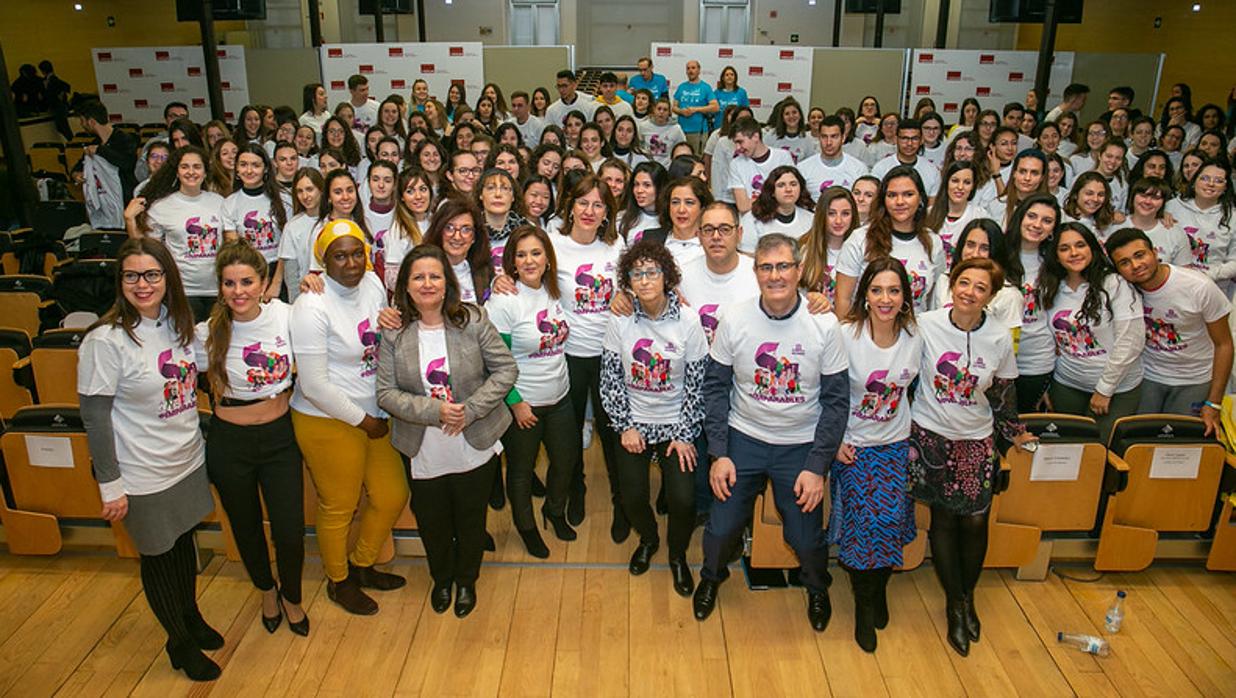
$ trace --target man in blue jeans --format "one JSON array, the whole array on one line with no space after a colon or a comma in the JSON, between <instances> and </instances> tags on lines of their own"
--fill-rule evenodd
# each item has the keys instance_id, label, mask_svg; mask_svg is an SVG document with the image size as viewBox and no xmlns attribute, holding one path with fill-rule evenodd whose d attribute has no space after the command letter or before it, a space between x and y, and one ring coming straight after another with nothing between
<instances>
[{"instance_id":1,"label":"man in blue jeans","mask_svg":"<svg viewBox=\"0 0 1236 698\"><path fill-rule=\"evenodd\" d=\"M704 386L708 448L711 457L710 484L716 498L703 537L704 561L694 599L694 616L704 621L715 608L719 586L728 576L727 562L735 552L756 498L771 479L775 504L782 518L784 540L796 552L802 569L801 579L808 592L807 616L813 629L823 632L830 619L828 552L821 507L827 474L844 434L848 408L847 359L834 314L811 315L797 287L801 276L801 252L795 239L776 233L759 238L755 253L755 267L760 296L725 307L712 344Z\"/></svg>"},{"instance_id":2,"label":"man in blue jeans","mask_svg":"<svg viewBox=\"0 0 1236 698\"><path fill-rule=\"evenodd\" d=\"M711 116L719 111L719 106L711 86L700 79L701 68L699 62L691 59L686 66L687 81L680 84L674 92L673 103L673 111L678 117L678 123L685 135L687 143L691 145L696 155L701 155L708 135Z\"/></svg>"}]
</instances>

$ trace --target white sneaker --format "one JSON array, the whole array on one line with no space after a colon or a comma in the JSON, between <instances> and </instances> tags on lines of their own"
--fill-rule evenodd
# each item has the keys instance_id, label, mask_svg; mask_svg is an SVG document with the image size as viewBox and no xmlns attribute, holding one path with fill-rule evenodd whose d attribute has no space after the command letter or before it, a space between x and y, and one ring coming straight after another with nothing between
<instances>
[{"instance_id":1,"label":"white sneaker","mask_svg":"<svg viewBox=\"0 0 1236 698\"><path fill-rule=\"evenodd\" d=\"M582 431L582 446L585 450L589 448L592 442L594 427L592 421L585 421Z\"/></svg>"}]
</instances>

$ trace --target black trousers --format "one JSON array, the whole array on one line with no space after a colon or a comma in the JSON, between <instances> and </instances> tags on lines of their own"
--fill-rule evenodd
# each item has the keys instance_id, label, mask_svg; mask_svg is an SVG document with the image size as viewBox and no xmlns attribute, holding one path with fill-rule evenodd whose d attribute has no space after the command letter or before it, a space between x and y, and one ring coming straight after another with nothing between
<instances>
[{"instance_id":1,"label":"black trousers","mask_svg":"<svg viewBox=\"0 0 1236 698\"><path fill-rule=\"evenodd\" d=\"M212 308L216 302L216 296L187 296L190 308L193 313L195 322L203 322L209 320Z\"/></svg>"},{"instance_id":2,"label":"black trousers","mask_svg":"<svg viewBox=\"0 0 1236 698\"><path fill-rule=\"evenodd\" d=\"M181 535L169 551L155 556L140 555L140 573L145 597L156 618L167 634L172 645L176 646L191 645L193 640L189 632L189 624L202 621L196 602L196 559L192 530Z\"/></svg>"},{"instance_id":3,"label":"black trousers","mask_svg":"<svg viewBox=\"0 0 1236 698\"><path fill-rule=\"evenodd\" d=\"M274 421L263 425L241 426L214 417L207 438L207 468L210 479L218 491L222 505L231 523L236 544L249 577L258 589L266 591L275 587L264 526L261 502L265 502L271 525L282 597L298 605L301 601L304 552L303 459L295 438L290 411Z\"/></svg>"},{"instance_id":4,"label":"black trousers","mask_svg":"<svg viewBox=\"0 0 1236 698\"><path fill-rule=\"evenodd\" d=\"M1051 384L1052 373L1045 374L1022 375L1015 379L1015 385L1017 396L1017 406L1019 414L1038 412L1038 403L1047 392Z\"/></svg>"},{"instance_id":5,"label":"black trousers","mask_svg":"<svg viewBox=\"0 0 1236 698\"><path fill-rule=\"evenodd\" d=\"M601 403L599 394L601 357L579 357L567 355L569 385L569 397L574 409L577 429L582 430L585 419L587 401L591 399L593 410L594 432L600 440L610 486L611 498L616 507L620 505L620 495L614 463L614 456L616 449L620 448L608 416ZM572 482L582 491L584 479L584 459L581 451L574 470Z\"/></svg>"},{"instance_id":6,"label":"black trousers","mask_svg":"<svg viewBox=\"0 0 1236 698\"><path fill-rule=\"evenodd\" d=\"M639 533L642 543L653 543L659 540L657 523L650 501L650 462L655 453L661 468L663 488L665 492L668 509L667 535L669 560L684 558L694 528L695 508L695 472L681 470L678 454L667 454L669 441L656 444L647 444L643 453L634 454L619 445L615 452L616 468L623 509L633 528Z\"/></svg>"},{"instance_id":7,"label":"black trousers","mask_svg":"<svg viewBox=\"0 0 1236 698\"><path fill-rule=\"evenodd\" d=\"M516 529L524 531L537 528L532 504L531 483L540 447L544 444L549 461L547 474L544 510L553 517L563 515L574 469L581 456L581 436L569 395L555 404L531 408L538 422L530 428L523 429L513 421L502 438L507 464L507 492Z\"/></svg>"},{"instance_id":8,"label":"black trousers","mask_svg":"<svg viewBox=\"0 0 1236 698\"><path fill-rule=\"evenodd\" d=\"M431 575L436 585L455 584L461 586L472 586L478 578L484 550L488 498L496 467L494 458L470 471L423 479L413 479L408 468L411 493L410 507L417 520L418 529L424 545ZM409 466L410 460L403 455L405 466Z\"/></svg>"}]
</instances>

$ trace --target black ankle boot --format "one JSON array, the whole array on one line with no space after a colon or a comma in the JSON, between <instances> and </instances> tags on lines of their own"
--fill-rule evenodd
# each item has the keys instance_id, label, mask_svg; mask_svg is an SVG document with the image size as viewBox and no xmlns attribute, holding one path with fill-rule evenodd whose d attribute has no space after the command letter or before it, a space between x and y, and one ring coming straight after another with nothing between
<instances>
[{"instance_id":1,"label":"black ankle boot","mask_svg":"<svg viewBox=\"0 0 1236 698\"><path fill-rule=\"evenodd\" d=\"M550 552L539 532L534 526L532 529L518 531L521 538L529 555L539 559L545 559L549 557Z\"/></svg>"},{"instance_id":2,"label":"black ankle boot","mask_svg":"<svg viewBox=\"0 0 1236 698\"><path fill-rule=\"evenodd\" d=\"M189 644L173 645L170 640L164 645L173 669L182 670L191 680L203 682L216 680L221 674L221 668L196 647Z\"/></svg>"},{"instance_id":3,"label":"black ankle boot","mask_svg":"<svg viewBox=\"0 0 1236 698\"><path fill-rule=\"evenodd\" d=\"M399 575L383 572L372 566L362 567L349 564L349 577L355 576L361 588L366 588L387 591L401 588L406 585L406 579Z\"/></svg>"},{"instance_id":4,"label":"black ankle boot","mask_svg":"<svg viewBox=\"0 0 1236 698\"><path fill-rule=\"evenodd\" d=\"M225 644L224 637L207 623L201 615L199 610L196 608L185 616L186 627L196 646L202 650L212 651L222 648Z\"/></svg>"},{"instance_id":5,"label":"black ankle boot","mask_svg":"<svg viewBox=\"0 0 1236 698\"><path fill-rule=\"evenodd\" d=\"M854 637L857 644L867 653L875 653L877 642L871 573L867 571L851 570L849 574L855 605L855 626Z\"/></svg>"},{"instance_id":6,"label":"black ankle boot","mask_svg":"<svg viewBox=\"0 0 1236 698\"><path fill-rule=\"evenodd\" d=\"M561 515L552 515L542 509L543 525L547 526L552 525L555 535L559 540L568 541L572 541L577 539L577 533L571 526L565 516Z\"/></svg>"},{"instance_id":7,"label":"black ankle boot","mask_svg":"<svg viewBox=\"0 0 1236 698\"><path fill-rule=\"evenodd\" d=\"M568 500L565 516L568 523L573 526L579 526L583 521L586 515L586 487L582 479L572 485Z\"/></svg>"},{"instance_id":8,"label":"black ankle boot","mask_svg":"<svg viewBox=\"0 0 1236 698\"><path fill-rule=\"evenodd\" d=\"M968 636L971 642L976 642L980 639L981 624L976 611L974 600L974 593L971 591L963 597L965 614L965 624Z\"/></svg>"},{"instance_id":9,"label":"black ankle boot","mask_svg":"<svg viewBox=\"0 0 1236 698\"><path fill-rule=\"evenodd\" d=\"M965 622L965 604L961 598L947 599L946 612L948 629L947 636L949 644L963 657L968 656L970 642Z\"/></svg>"}]
</instances>

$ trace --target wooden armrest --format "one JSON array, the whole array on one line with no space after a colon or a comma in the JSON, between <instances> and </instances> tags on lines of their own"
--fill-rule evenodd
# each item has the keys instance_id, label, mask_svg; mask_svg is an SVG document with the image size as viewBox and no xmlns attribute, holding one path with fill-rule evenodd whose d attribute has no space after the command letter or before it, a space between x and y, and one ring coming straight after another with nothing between
<instances>
[{"instance_id":1,"label":"wooden armrest","mask_svg":"<svg viewBox=\"0 0 1236 698\"><path fill-rule=\"evenodd\" d=\"M13 371L18 371L26 368L31 365L31 357L24 357L15 362L12 367Z\"/></svg>"},{"instance_id":2,"label":"wooden armrest","mask_svg":"<svg viewBox=\"0 0 1236 698\"><path fill-rule=\"evenodd\" d=\"M1121 457L1109 451L1107 460L1102 489L1104 493L1113 494L1122 491L1128 486L1129 465Z\"/></svg>"},{"instance_id":3,"label":"wooden armrest","mask_svg":"<svg viewBox=\"0 0 1236 698\"><path fill-rule=\"evenodd\" d=\"M53 306L56 301L52 300L48 300L44 301L40 301L38 308L41 310L49 308Z\"/></svg>"}]
</instances>

